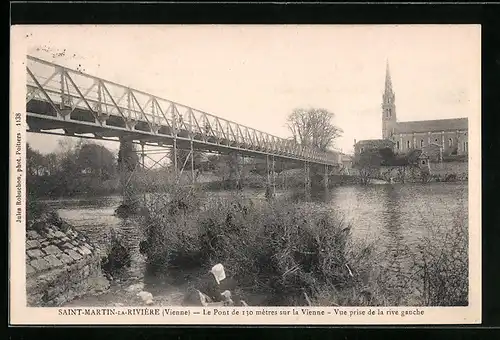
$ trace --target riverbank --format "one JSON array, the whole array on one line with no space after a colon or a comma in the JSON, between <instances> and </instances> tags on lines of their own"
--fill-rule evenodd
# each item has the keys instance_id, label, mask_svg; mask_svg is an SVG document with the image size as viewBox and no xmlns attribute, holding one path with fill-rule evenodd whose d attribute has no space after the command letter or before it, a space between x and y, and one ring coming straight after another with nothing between
<instances>
[{"instance_id":1,"label":"riverbank","mask_svg":"<svg viewBox=\"0 0 500 340\"><path fill-rule=\"evenodd\" d=\"M237 195L221 200L212 197L202 210L201 198L195 190L175 194L175 199L160 195L156 197L154 205L148 207L149 216L145 219L148 261L159 273L169 268L203 268L207 271L214 263L223 263L245 293L264 292L270 298L265 302L271 305L292 305L317 304L358 306L371 305L431 305L443 303L462 304L467 300L467 232L466 217L462 214L446 222L446 230L428 228L428 233L417 238L415 246L418 252L402 247L396 255L392 247L377 249L375 242L361 243L353 240L351 231L356 226L345 218L343 214L322 203L292 202L285 197L257 204ZM406 186L400 185L386 189L388 194L396 197ZM406 256L405 263L393 263L390 258ZM396 219L388 220L391 228L399 223ZM446 275L448 282L442 284L441 275ZM428 215L431 224L437 221ZM450 243L447 238L455 240Z\"/></svg>"},{"instance_id":2,"label":"riverbank","mask_svg":"<svg viewBox=\"0 0 500 340\"><path fill-rule=\"evenodd\" d=\"M99 249L82 234L77 232L52 211L46 208L33 207L33 204L29 210L30 215L26 227L26 278L27 302L28 306L58 306L86 294L100 294L109 287L109 283L101 273L101 259Z\"/></svg>"},{"instance_id":3,"label":"riverbank","mask_svg":"<svg viewBox=\"0 0 500 340\"><path fill-rule=\"evenodd\" d=\"M442 239L453 228L454 214L459 211L467 217L467 186L461 183L430 183L425 185L404 184L341 187L331 191L330 196L322 206L329 207L337 215L343 215L346 222L351 224L351 243L366 244L368 240L375 245L371 256L376 263L374 275L385 279L386 288L374 291L377 296L388 296L394 301L398 296L410 295L407 288L401 287L406 281L405 277L416 267L412 264L412 260L418 260L418 248L425 236L435 235L434 247L428 246L425 253L444 251L453 247ZM135 225L129 220L120 219L113 216L113 211L120 202L119 198L96 199L93 203L86 199L79 203L75 200L56 202L52 204L62 217L86 234L104 244L110 239L102 235L110 234L110 229L123 236L122 241L127 249L131 250L132 263L130 268L125 268L123 277L117 276L111 282L110 293L104 300L110 303L123 303L127 305L141 304L137 297L125 290L128 286L143 282L145 290L154 290L159 300L153 303L169 304L183 290L189 278L182 279L173 283L170 277L175 269L171 266L162 274L140 276L146 272L146 258L140 254L138 244L143 239L143 228L139 225ZM321 294L317 293L317 303L351 305L347 300L340 300L336 290L325 286ZM255 303L262 305L268 304L275 305L280 303L271 301L272 293L253 290L250 284L243 284L248 291L257 296ZM260 227L259 216L266 210L259 210L251 205L245 205L257 223L248 223L246 229L256 226ZM200 223L189 223L205 214L189 215L182 226L191 225L200 227ZM411 295L419 297L413 299L412 305L422 305L422 295L411 290ZM73 302L88 305L86 301L94 301L102 298L87 296ZM207 206L206 201L217 201L213 193L207 193L200 206ZM436 234L429 234L426 227L432 224L443 229ZM237 202L230 193L224 193L220 199L225 202ZM233 244L251 243L249 238L241 237L234 240ZM197 269L176 265L181 268L180 272L186 273ZM224 263L228 271L232 276L234 264ZM185 229L184 237L188 237L194 229ZM211 219L224 225L226 219ZM212 229L205 224L204 228L215 233L218 229ZM305 209L311 208L310 204L299 203ZM292 217L293 205L287 202ZM449 263L435 264L446 268ZM282 215L274 214L276 220L280 220ZM265 242L258 242L261 248L265 248ZM244 248L236 250L248 255ZM262 193L262 198L256 201L266 202ZM461 273L462 268L455 268L457 273ZM456 238L447 238L463 241L462 237ZM238 218L232 225L239 225ZM253 193L248 192L248 197L253 197ZM178 242L186 246L190 243ZM355 275L352 265L348 264ZM166 279L161 278L166 272ZM217 215L213 209L208 210ZM244 264L239 268L247 268ZM304 304L303 300L296 304ZM443 273L449 272L444 268ZM460 302L452 301L455 305ZM201 269L206 270L208 265ZM467 280L466 274L463 280Z\"/></svg>"}]
</instances>

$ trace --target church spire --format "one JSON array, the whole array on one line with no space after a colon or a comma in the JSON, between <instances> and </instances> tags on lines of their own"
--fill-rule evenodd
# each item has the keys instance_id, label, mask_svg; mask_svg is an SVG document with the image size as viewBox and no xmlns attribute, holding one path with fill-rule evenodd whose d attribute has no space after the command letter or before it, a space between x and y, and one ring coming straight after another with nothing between
<instances>
[{"instance_id":1,"label":"church spire","mask_svg":"<svg viewBox=\"0 0 500 340\"><path fill-rule=\"evenodd\" d=\"M385 95L392 94L392 79L391 79L389 63L388 58L386 61L386 69L385 88Z\"/></svg>"},{"instance_id":2,"label":"church spire","mask_svg":"<svg viewBox=\"0 0 500 340\"><path fill-rule=\"evenodd\" d=\"M396 109L395 100L395 96L392 85L392 81L390 73L389 63L387 59L386 63L386 67L385 88L383 96L382 105L382 135L384 139L389 139L392 135L393 131L397 124Z\"/></svg>"}]
</instances>

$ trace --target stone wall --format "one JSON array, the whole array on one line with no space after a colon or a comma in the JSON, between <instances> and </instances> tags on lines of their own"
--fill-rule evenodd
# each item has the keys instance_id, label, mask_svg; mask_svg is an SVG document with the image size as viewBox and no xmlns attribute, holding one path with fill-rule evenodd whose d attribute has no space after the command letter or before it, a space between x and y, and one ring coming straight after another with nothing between
<instances>
[{"instance_id":1,"label":"stone wall","mask_svg":"<svg viewBox=\"0 0 500 340\"><path fill-rule=\"evenodd\" d=\"M430 180L433 181L462 180L468 180L468 162L460 161L454 161L452 162L429 162L430 174ZM401 176L400 169L399 167L389 166L381 166L379 169L380 173L379 176L386 179L393 178L394 181L399 181L399 176ZM421 172L414 168L407 168L404 175L405 177L405 182L421 182Z\"/></svg>"},{"instance_id":2,"label":"stone wall","mask_svg":"<svg viewBox=\"0 0 500 340\"><path fill-rule=\"evenodd\" d=\"M468 172L468 162L453 161L451 162L435 162L437 163L431 162L430 165L430 170L431 174L445 176L450 174L454 174L460 177L467 176Z\"/></svg>"},{"instance_id":3,"label":"stone wall","mask_svg":"<svg viewBox=\"0 0 500 340\"><path fill-rule=\"evenodd\" d=\"M28 306L58 306L77 297L93 291L98 292L105 290L109 285L102 276L100 264L101 260L99 249L90 242L86 237L58 219L53 216L42 221L38 221L27 227L26 238L26 279L27 301Z\"/></svg>"}]
</instances>

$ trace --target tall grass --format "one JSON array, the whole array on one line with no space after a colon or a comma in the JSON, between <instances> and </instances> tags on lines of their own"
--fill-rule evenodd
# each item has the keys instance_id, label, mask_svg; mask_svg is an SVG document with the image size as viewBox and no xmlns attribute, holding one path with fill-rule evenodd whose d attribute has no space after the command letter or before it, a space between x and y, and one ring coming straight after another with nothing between
<instances>
[{"instance_id":1,"label":"tall grass","mask_svg":"<svg viewBox=\"0 0 500 340\"><path fill-rule=\"evenodd\" d=\"M450 228L442 229L435 226L431 226L431 232L422 238L422 242L417 247L418 251L415 261L414 270L420 283L422 304L432 306L468 306L469 264L468 237L467 217L458 212L455 216Z\"/></svg>"}]
</instances>

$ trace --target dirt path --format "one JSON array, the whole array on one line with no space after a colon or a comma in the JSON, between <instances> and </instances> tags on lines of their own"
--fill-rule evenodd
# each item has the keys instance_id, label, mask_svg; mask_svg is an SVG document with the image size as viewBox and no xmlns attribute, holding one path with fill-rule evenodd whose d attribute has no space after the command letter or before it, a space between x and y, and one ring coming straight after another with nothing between
<instances>
[{"instance_id":1,"label":"dirt path","mask_svg":"<svg viewBox=\"0 0 500 340\"><path fill-rule=\"evenodd\" d=\"M118 279L111 282L109 290L99 295L91 294L86 295L66 303L63 307L116 307L143 306L147 304L136 294L142 291L150 292L153 296L153 304L148 306L181 306L184 299L184 295L193 280L200 275L200 270L193 270L191 271L181 271L171 273L162 277L148 277L144 278L136 277L130 277L126 279ZM251 305L263 305L267 297L263 295L251 294L251 296L246 296L246 301Z\"/></svg>"},{"instance_id":2,"label":"dirt path","mask_svg":"<svg viewBox=\"0 0 500 340\"><path fill-rule=\"evenodd\" d=\"M136 294L142 291L147 291L153 295L153 306L180 306L187 288L187 283L180 285L176 285L163 281L159 281L153 284L145 285L143 279L129 279L129 280L111 283L108 291L98 295L92 294L88 294L67 303L63 306L68 307L86 306L99 307L141 306L147 304Z\"/></svg>"}]
</instances>

